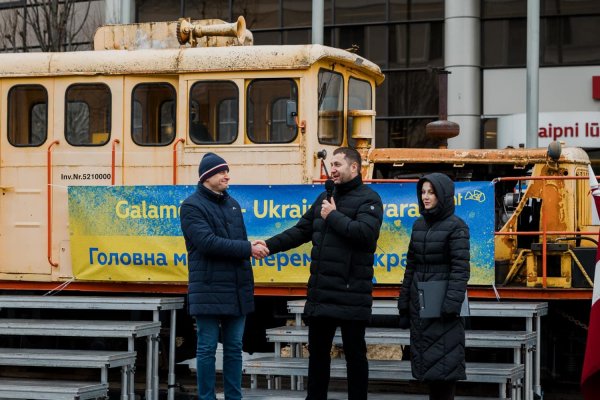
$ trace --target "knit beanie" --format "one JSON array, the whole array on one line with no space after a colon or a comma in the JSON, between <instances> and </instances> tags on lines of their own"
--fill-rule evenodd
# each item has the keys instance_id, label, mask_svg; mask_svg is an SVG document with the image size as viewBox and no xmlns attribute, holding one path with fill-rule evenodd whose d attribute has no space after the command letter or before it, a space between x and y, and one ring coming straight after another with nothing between
<instances>
[{"instance_id":1,"label":"knit beanie","mask_svg":"<svg viewBox=\"0 0 600 400\"><path fill-rule=\"evenodd\" d=\"M199 179L201 183L212 176L222 171L229 171L229 168L225 160L216 154L211 152L204 155L199 165Z\"/></svg>"}]
</instances>

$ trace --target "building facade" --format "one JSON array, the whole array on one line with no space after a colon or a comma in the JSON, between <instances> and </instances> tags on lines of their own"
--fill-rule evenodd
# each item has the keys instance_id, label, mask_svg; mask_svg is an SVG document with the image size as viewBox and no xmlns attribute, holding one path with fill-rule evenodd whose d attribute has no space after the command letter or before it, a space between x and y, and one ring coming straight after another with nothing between
<instances>
[{"instance_id":1,"label":"building facade","mask_svg":"<svg viewBox=\"0 0 600 400\"><path fill-rule=\"evenodd\" d=\"M430 147L436 144L425 136L425 125L438 117L438 68L451 72L448 78L448 119L460 124L462 134L448 142L452 148L492 148L525 144L527 0L325 0L324 44L342 48L358 48L357 53L379 64L387 78L378 90L377 103L376 143L378 147ZM539 145L544 147L550 138L586 148L595 157L594 149L599 148L600 93L593 93L594 77L600 75L600 3L596 0L540 0ZM298 44L311 42L312 0L230 0L212 1L190 0L137 0L135 16L139 22L177 18L182 15L197 18L216 17L229 21L243 14L255 36L255 44Z\"/></svg>"},{"instance_id":2,"label":"building facade","mask_svg":"<svg viewBox=\"0 0 600 400\"><path fill-rule=\"evenodd\" d=\"M526 39L527 0L324 0L324 45L352 49L380 66L387 78L377 91L376 147L433 147L438 143L425 136L425 125L438 118L438 70L448 70L448 119L460 124L461 134L448 142L451 148L492 148L525 144L526 76ZM540 0L539 145L544 146L552 139L586 148L595 159L600 156L600 114L600 0ZM99 24L175 20L183 16L195 19L214 18L233 21L242 14L254 36L254 45L311 43L313 0L70 0L74 5L74 18L88 19L71 48L82 49L90 48L91 34ZM32 32L23 40L23 34L7 31L16 27L12 16L34 7L33 2L25 0L0 1L0 29L4 37L0 51L41 51L39 41Z\"/></svg>"}]
</instances>

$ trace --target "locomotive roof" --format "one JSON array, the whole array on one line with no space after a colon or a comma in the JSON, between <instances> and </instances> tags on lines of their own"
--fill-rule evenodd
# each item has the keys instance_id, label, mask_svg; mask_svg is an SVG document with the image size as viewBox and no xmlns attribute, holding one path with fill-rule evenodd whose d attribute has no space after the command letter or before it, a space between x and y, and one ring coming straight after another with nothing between
<instances>
[{"instance_id":1,"label":"locomotive roof","mask_svg":"<svg viewBox=\"0 0 600 400\"><path fill-rule=\"evenodd\" d=\"M420 163L473 164L520 164L524 165L534 163L546 162L548 158L546 148L516 148L494 149L432 149L396 148L375 148L368 154L368 159L373 162L382 164L405 163ZM589 157L583 149L574 147L562 147L560 162L570 162L580 164L589 164Z\"/></svg>"},{"instance_id":2,"label":"locomotive roof","mask_svg":"<svg viewBox=\"0 0 600 400\"><path fill-rule=\"evenodd\" d=\"M384 81L384 76L376 64L356 54L344 50L321 45L292 45L270 46L243 46L161 49L85 51L57 53L17 53L0 55L0 78L34 77L39 76L78 76L140 74L169 74L203 72L251 71L307 69L319 61L342 64L357 69L371 77L379 84Z\"/></svg>"}]
</instances>

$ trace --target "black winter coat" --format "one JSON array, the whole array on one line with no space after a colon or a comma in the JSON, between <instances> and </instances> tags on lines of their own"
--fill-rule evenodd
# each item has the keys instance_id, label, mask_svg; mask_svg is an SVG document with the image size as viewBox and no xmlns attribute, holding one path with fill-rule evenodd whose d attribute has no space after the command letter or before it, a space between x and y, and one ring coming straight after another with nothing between
<instances>
[{"instance_id":1,"label":"black winter coat","mask_svg":"<svg viewBox=\"0 0 600 400\"><path fill-rule=\"evenodd\" d=\"M469 229L462 219L454 215L454 183L445 174L435 173L424 177L417 183L417 193L421 216L414 223L407 256L407 265L398 302L400 314L410 314L410 344L412 373L415 379L429 381L453 381L466 379L465 368L465 335L463 319L458 317L465 294L470 274L470 246ZM417 282L444 280L448 281L448 288L442 306L442 314L446 314L446 318L436 318L420 319ZM431 182L438 199L438 205L430 210L425 210L421 198L421 189L425 181Z\"/></svg>"},{"instance_id":2,"label":"black winter coat","mask_svg":"<svg viewBox=\"0 0 600 400\"><path fill-rule=\"evenodd\" d=\"M321 194L295 226L271 238L266 241L271 254L291 249L312 240L311 262L305 315L309 317L327 317L345 320L366 321L370 319L372 303L372 285L374 256L383 216L383 207L379 195L362 182L362 177L358 176L351 181L335 186L333 194L337 209L332 211L324 221L321 216L321 205L326 193Z\"/></svg>"},{"instance_id":3,"label":"black winter coat","mask_svg":"<svg viewBox=\"0 0 600 400\"><path fill-rule=\"evenodd\" d=\"M221 195L216 194L199 183L197 190L182 203L180 214L181 225L188 253L189 284L188 289L189 315L242 316L254 311L254 281L250 262L251 244L248 240L240 206L236 201L225 192Z\"/></svg>"}]
</instances>

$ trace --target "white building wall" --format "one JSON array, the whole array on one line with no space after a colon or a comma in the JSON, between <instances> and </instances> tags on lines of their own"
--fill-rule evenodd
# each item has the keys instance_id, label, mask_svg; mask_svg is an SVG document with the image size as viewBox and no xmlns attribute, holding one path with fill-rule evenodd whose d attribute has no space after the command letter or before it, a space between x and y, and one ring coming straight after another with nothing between
<instances>
[{"instance_id":1,"label":"white building wall","mask_svg":"<svg viewBox=\"0 0 600 400\"><path fill-rule=\"evenodd\" d=\"M538 139L540 147L545 147L553 139L562 141L568 146L576 146L591 149L600 147L600 101L592 99L592 76L600 75L599 66L580 66L578 67L563 67L541 68L539 75L539 106ZM497 135L497 144L499 148L518 145L525 142L526 132L525 116L526 108L526 69L490 69L483 72L483 115L487 118L498 118Z\"/></svg>"},{"instance_id":2,"label":"white building wall","mask_svg":"<svg viewBox=\"0 0 600 400\"><path fill-rule=\"evenodd\" d=\"M583 66L579 67L566 67L540 68L539 79L539 112L566 111L600 111L600 101L592 99L592 76L600 76L600 70L599 66ZM526 112L526 68L520 69L492 69L484 70L483 77L483 115L488 116L498 116Z\"/></svg>"}]
</instances>

